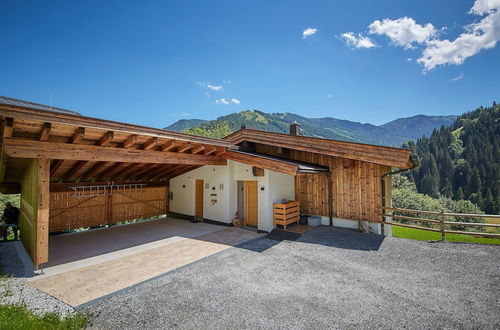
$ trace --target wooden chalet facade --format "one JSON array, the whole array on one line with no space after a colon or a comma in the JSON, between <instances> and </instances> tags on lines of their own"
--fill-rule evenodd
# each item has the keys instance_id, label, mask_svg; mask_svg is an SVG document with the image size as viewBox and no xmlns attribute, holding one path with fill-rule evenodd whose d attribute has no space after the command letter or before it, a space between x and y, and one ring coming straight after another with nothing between
<instances>
[{"instance_id":1,"label":"wooden chalet facade","mask_svg":"<svg viewBox=\"0 0 500 330\"><path fill-rule=\"evenodd\" d=\"M302 213L323 216L332 223L332 219L364 221L379 225L382 202L390 203L390 180L385 180L385 190L381 179L394 168L409 169L414 166L409 150L352 143L245 129L236 132L222 140L86 117L74 112L0 96L1 136L0 177L0 193L21 193L21 235L23 243L37 267L48 261L49 233L155 216L173 212L221 222L230 223L241 202L238 198L240 190L254 191L255 198L245 204L245 216L255 216L255 227L267 231L272 230L272 204L285 199L299 200Z\"/></svg>"}]
</instances>

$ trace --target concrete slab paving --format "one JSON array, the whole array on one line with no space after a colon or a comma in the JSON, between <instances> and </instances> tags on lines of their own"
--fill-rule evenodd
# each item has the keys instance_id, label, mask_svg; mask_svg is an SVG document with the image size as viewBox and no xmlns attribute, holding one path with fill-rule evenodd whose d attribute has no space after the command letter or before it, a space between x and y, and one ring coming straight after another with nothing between
<instances>
[{"instance_id":1,"label":"concrete slab paving","mask_svg":"<svg viewBox=\"0 0 500 330\"><path fill-rule=\"evenodd\" d=\"M31 285L74 307L87 303L143 282L237 245L261 235L251 231L173 219L117 227L101 230L97 233L89 232L56 237L54 245L60 249L64 249L69 256L65 256L60 251L51 267L45 268L45 275L32 278ZM131 242L144 242L147 235L157 240L129 248ZM81 251L86 251L82 255L90 257L65 263L60 262L76 259L73 255ZM109 241L118 236L117 246L113 248ZM111 232L108 240L104 239L108 230ZM148 234L152 229L155 234ZM163 234L158 233L165 230Z\"/></svg>"}]
</instances>

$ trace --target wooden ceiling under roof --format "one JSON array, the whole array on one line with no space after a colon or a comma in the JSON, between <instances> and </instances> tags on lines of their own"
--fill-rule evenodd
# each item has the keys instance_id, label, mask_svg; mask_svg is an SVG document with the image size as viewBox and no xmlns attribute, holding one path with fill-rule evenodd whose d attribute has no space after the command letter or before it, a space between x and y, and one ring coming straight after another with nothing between
<instances>
[{"instance_id":1,"label":"wooden ceiling under roof","mask_svg":"<svg viewBox=\"0 0 500 330\"><path fill-rule=\"evenodd\" d=\"M31 158L44 158L51 159L51 182L164 181L203 165L225 165L228 161L220 156L231 144L226 141L151 128L80 116L74 113L57 113L39 109L28 108L10 104L0 104L2 148L0 163L0 182L20 182L24 173L27 160Z\"/></svg>"}]
</instances>

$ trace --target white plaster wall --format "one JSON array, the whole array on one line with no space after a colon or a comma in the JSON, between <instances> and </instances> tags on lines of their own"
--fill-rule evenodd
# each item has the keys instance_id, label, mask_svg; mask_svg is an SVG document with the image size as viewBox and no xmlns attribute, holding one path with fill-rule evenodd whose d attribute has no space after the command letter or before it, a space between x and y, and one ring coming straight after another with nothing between
<instances>
[{"instance_id":1,"label":"white plaster wall","mask_svg":"<svg viewBox=\"0 0 500 330\"><path fill-rule=\"evenodd\" d=\"M203 179L205 184L210 184L207 190L204 185L204 199L203 218L224 222L232 222L232 216L229 211L231 189L229 179L229 171L227 166L204 166L170 180L170 190L173 194L173 198L170 202L170 211L187 215L194 216L195 208L195 179ZM211 199L217 200L216 204L212 204ZM210 196L215 193L218 196ZM182 187L184 184L185 188Z\"/></svg>"},{"instance_id":2,"label":"white plaster wall","mask_svg":"<svg viewBox=\"0 0 500 330\"><path fill-rule=\"evenodd\" d=\"M202 179L209 184L209 189L204 189L204 218L222 222L231 223L238 209L238 198L237 181L258 181L258 230L270 231L274 228L273 221L273 203L281 202L282 199L294 200L294 177L266 170L263 177L255 177L252 172L252 166L228 160L228 166L204 166L170 180L170 190L173 194L173 198L170 202L170 211L191 216L195 214L195 179ZM217 204L211 205L212 193L216 194ZM225 186L221 189L220 184Z\"/></svg>"},{"instance_id":3,"label":"white plaster wall","mask_svg":"<svg viewBox=\"0 0 500 330\"><path fill-rule=\"evenodd\" d=\"M262 230L270 231L274 228L273 217L273 203L281 203L283 199L288 200L295 200L295 178L296 177L280 173L269 171L269 205L268 212L266 216L262 222Z\"/></svg>"}]
</instances>

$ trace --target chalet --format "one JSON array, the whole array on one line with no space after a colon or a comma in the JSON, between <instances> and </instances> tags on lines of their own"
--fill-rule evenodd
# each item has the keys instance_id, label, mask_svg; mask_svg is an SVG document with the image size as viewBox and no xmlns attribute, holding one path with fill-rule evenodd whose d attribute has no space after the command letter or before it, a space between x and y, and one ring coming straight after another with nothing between
<instances>
[{"instance_id":1,"label":"chalet","mask_svg":"<svg viewBox=\"0 0 500 330\"><path fill-rule=\"evenodd\" d=\"M23 244L37 267L48 261L49 233L102 225L168 214L231 225L237 212L245 226L268 232L278 223L287 219L287 204L294 212L293 220L297 220L298 207L301 214L319 216L322 224L354 228L362 224L376 234L390 234L390 226L382 227L381 208L391 204L391 173L411 169L418 164L410 150L301 136L298 124L291 124L290 134L264 132L245 127L221 140L88 117L75 112L0 96L1 136L0 193L21 193L21 235Z\"/></svg>"}]
</instances>

